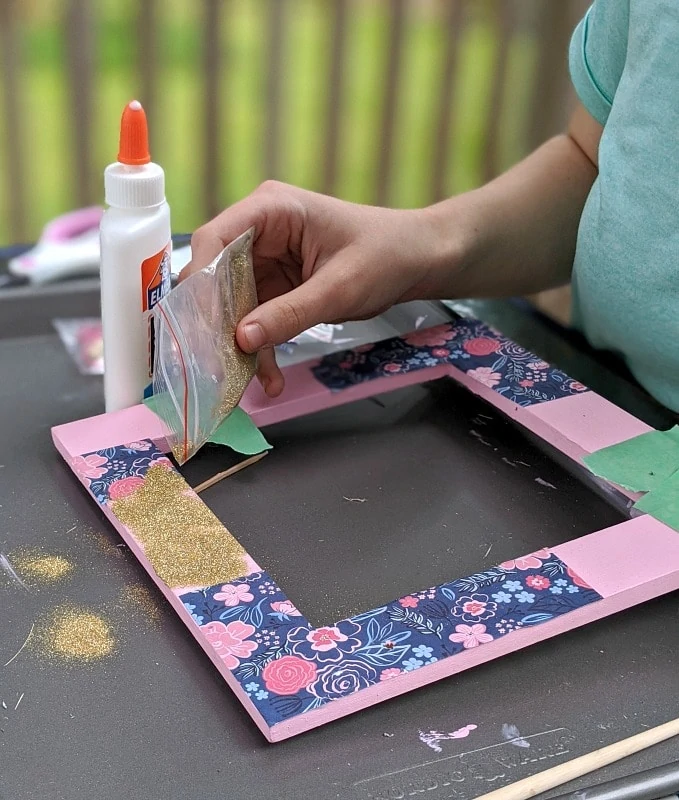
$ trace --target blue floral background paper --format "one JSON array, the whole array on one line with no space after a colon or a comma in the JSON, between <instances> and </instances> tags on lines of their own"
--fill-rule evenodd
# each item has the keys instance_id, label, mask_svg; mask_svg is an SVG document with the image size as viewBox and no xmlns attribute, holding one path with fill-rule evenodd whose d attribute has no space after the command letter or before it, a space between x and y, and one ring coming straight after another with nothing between
<instances>
[{"instance_id":1,"label":"blue floral background paper","mask_svg":"<svg viewBox=\"0 0 679 800\"><path fill-rule=\"evenodd\" d=\"M313 628L265 571L228 584L181 595L181 599L193 619L270 725L319 707L328 702L493 641L521 629L540 624L602 599L556 556L545 549L478 574L408 595L384 606L328 626Z\"/></svg>"},{"instance_id":2,"label":"blue floral background paper","mask_svg":"<svg viewBox=\"0 0 679 800\"><path fill-rule=\"evenodd\" d=\"M416 331L409 335L326 356L313 370L316 379L333 391L339 391L373 379L402 374L444 364L452 365L509 400L521 406L527 406L587 391L587 387L575 381L483 323L472 319L461 319L453 323Z\"/></svg>"},{"instance_id":3,"label":"blue floral background paper","mask_svg":"<svg viewBox=\"0 0 679 800\"><path fill-rule=\"evenodd\" d=\"M72 468L89 489L98 502L102 504L128 496L143 484L146 473L151 467L158 466L168 469L174 469L172 462L148 440L141 440L74 457L71 462Z\"/></svg>"}]
</instances>

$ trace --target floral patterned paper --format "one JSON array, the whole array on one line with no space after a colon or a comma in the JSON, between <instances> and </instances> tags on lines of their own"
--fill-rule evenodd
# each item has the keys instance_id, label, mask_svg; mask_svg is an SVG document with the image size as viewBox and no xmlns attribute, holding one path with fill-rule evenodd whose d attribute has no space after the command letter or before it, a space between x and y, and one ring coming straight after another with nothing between
<instances>
[{"instance_id":1,"label":"floral patterned paper","mask_svg":"<svg viewBox=\"0 0 679 800\"><path fill-rule=\"evenodd\" d=\"M543 549L524 557L504 563L493 569L405 596L384 606L345 620L314 629L266 572L257 573L231 583L181 595L184 606L265 719L271 725L379 683L489 643L521 629L534 626L602 599L549 550Z\"/></svg>"},{"instance_id":2,"label":"floral patterned paper","mask_svg":"<svg viewBox=\"0 0 679 800\"><path fill-rule=\"evenodd\" d=\"M478 320L461 319L457 322L414 332L402 338L398 337L375 344L326 356L313 370L316 379L333 391L339 391L366 381L447 364L453 365L474 379L520 406L527 406L587 391L587 387L575 381Z\"/></svg>"},{"instance_id":3,"label":"floral patterned paper","mask_svg":"<svg viewBox=\"0 0 679 800\"><path fill-rule=\"evenodd\" d=\"M142 440L106 449L82 456L77 456L72 459L71 466L100 504L120 499L129 495L143 484L145 475L150 467L159 466L168 469L174 469L171 461L148 440Z\"/></svg>"}]
</instances>

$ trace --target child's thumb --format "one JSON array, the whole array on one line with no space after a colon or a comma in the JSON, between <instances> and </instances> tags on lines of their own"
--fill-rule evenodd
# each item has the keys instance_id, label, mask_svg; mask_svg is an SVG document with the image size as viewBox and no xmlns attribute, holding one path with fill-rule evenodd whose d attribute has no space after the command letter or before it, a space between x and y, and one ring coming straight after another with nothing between
<instances>
[{"instance_id":1,"label":"child's thumb","mask_svg":"<svg viewBox=\"0 0 679 800\"><path fill-rule=\"evenodd\" d=\"M334 321L342 317L337 291L333 291L328 283L319 275L315 275L298 287L261 305L243 319L237 328L237 340L240 347L247 352L256 352L264 347L282 344L321 322Z\"/></svg>"}]
</instances>

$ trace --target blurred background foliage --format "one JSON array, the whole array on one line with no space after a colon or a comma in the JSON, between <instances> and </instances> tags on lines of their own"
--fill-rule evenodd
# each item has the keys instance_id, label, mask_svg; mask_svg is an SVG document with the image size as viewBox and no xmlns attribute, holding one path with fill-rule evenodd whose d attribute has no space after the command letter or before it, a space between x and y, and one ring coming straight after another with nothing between
<instances>
[{"instance_id":1,"label":"blurred background foliage","mask_svg":"<svg viewBox=\"0 0 679 800\"><path fill-rule=\"evenodd\" d=\"M557 109L565 106L566 43L583 4L575 0L235 0L2 0L0 83L4 108L0 121L0 242L34 239L49 218L88 202L102 203L101 172L116 155L119 117L126 102L137 96L149 109L154 159L164 166L175 231L190 231L218 209L244 196L268 176L361 202L382 202L396 206L418 206L473 186L521 157L535 141L560 125L560 113L544 116L541 102ZM332 97L333 59L339 59L340 90ZM334 140L332 177L327 170L329 136ZM450 83L445 78L447 59L455 67ZM338 4L343 5L341 31L337 27ZM334 118L328 102L337 106Z\"/></svg>"}]
</instances>

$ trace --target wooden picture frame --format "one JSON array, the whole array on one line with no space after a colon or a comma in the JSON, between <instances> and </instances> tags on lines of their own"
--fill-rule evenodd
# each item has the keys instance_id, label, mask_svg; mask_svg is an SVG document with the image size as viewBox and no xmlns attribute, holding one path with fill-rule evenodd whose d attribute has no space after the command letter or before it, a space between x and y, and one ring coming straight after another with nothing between
<instances>
[{"instance_id":1,"label":"wooden picture frame","mask_svg":"<svg viewBox=\"0 0 679 800\"><path fill-rule=\"evenodd\" d=\"M505 562L492 569L418 591L353 617L313 628L272 577L243 550L240 572L208 586L175 585L152 562L139 527L130 522L129 502L149 485L149 475L161 475L203 521L210 516L213 534L238 552L238 543L179 475L168 458L167 433L161 420L143 405L74 422L52 429L56 447L164 594L269 741L278 741L679 588L679 534L644 514L594 533ZM476 319L460 320L287 368L285 392L275 401L267 399L257 382L251 384L241 405L260 427L403 387L449 376L576 462L594 451L650 431L649 427ZM154 509L150 508L142 526L152 524Z\"/></svg>"}]
</instances>

